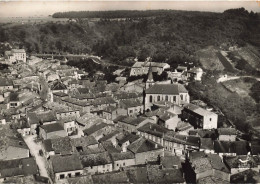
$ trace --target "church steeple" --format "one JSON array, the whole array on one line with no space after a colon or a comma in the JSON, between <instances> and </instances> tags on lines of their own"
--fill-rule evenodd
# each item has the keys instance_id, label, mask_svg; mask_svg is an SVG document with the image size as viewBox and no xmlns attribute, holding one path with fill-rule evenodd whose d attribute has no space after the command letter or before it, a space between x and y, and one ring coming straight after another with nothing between
<instances>
[{"instance_id":1,"label":"church steeple","mask_svg":"<svg viewBox=\"0 0 260 184\"><path fill-rule=\"evenodd\" d=\"M153 85L154 83L152 71L151 62L150 63L148 74L148 77L146 83L146 89L147 89Z\"/></svg>"}]
</instances>

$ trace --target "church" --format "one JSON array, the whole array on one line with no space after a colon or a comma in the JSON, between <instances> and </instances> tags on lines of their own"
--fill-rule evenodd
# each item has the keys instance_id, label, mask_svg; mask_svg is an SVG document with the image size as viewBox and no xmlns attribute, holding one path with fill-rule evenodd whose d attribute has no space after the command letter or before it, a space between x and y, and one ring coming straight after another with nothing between
<instances>
[{"instance_id":1,"label":"church","mask_svg":"<svg viewBox=\"0 0 260 184\"><path fill-rule=\"evenodd\" d=\"M186 104L190 102L190 98L187 90L183 85L176 83L172 84L155 83L153 79L152 70L149 70L148 77L147 82L146 80L145 99L145 110L150 110L154 103L161 101L170 102L177 105L182 105Z\"/></svg>"}]
</instances>

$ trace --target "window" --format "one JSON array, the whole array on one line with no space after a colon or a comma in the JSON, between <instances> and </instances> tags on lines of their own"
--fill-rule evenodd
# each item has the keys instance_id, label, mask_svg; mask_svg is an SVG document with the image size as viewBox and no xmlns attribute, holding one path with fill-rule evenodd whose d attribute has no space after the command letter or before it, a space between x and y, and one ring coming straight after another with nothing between
<instances>
[{"instance_id":1,"label":"window","mask_svg":"<svg viewBox=\"0 0 260 184\"><path fill-rule=\"evenodd\" d=\"M148 101L152 102L153 100L153 98L151 94L150 96L150 100Z\"/></svg>"},{"instance_id":2,"label":"window","mask_svg":"<svg viewBox=\"0 0 260 184\"><path fill-rule=\"evenodd\" d=\"M168 95L166 95L165 100L168 101Z\"/></svg>"},{"instance_id":3,"label":"window","mask_svg":"<svg viewBox=\"0 0 260 184\"><path fill-rule=\"evenodd\" d=\"M160 101L160 96L157 96L157 101Z\"/></svg>"},{"instance_id":4,"label":"window","mask_svg":"<svg viewBox=\"0 0 260 184\"><path fill-rule=\"evenodd\" d=\"M123 166L125 166L125 163L123 163Z\"/></svg>"},{"instance_id":5,"label":"window","mask_svg":"<svg viewBox=\"0 0 260 184\"><path fill-rule=\"evenodd\" d=\"M63 175L62 173L60 176L60 179L64 179L65 177L64 173Z\"/></svg>"},{"instance_id":6,"label":"window","mask_svg":"<svg viewBox=\"0 0 260 184\"><path fill-rule=\"evenodd\" d=\"M69 172L68 177L71 178L71 173L70 174Z\"/></svg>"},{"instance_id":7,"label":"window","mask_svg":"<svg viewBox=\"0 0 260 184\"><path fill-rule=\"evenodd\" d=\"M182 101L183 99L183 95L181 93L180 97Z\"/></svg>"},{"instance_id":8,"label":"window","mask_svg":"<svg viewBox=\"0 0 260 184\"><path fill-rule=\"evenodd\" d=\"M211 121L212 119L213 118L208 119Z\"/></svg>"},{"instance_id":9,"label":"window","mask_svg":"<svg viewBox=\"0 0 260 184\"><path fill-rule=\"evenodd\" d=\"M76 172L75 175L76 176L80 176L80 172Z\"/></svg>"},{"instance_id":10,"label":"window","mask_svg":"<svg viewBox=\"0 0 260 184\"><path fill-rule=\"evenodd\" d=\"M176 96L173 96L173 101L176 102Z\"/></svg>"},{"instance_id":11,"label":"window","mask_svg":"<svg viewBox=\"0 0 260 184\"><path fill-rule=\"evenodd\" d=\"M105 165L103 165L103 168L105 168Z\"/></svg>"},{"instance_id":12,"label":"window","mask_svg":"<svg viewBox=\"0 0 260 184\"><path fill-rule=\"evenodd\" d=\"M129 110L129 113L133 113L133 110Z\"/></svg>"}]
</instances>

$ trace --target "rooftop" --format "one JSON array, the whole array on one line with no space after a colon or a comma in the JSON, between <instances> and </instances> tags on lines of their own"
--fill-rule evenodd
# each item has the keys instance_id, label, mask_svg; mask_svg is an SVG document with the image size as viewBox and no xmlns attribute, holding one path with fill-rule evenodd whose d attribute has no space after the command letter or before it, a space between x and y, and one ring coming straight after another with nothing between
<instances>
[{"instance_id":1,"label":"rooftop","mask_svg":"<svg viewBox=\"0 0 260 184\"><path fill-rule=\"evenodd\" d=\"M137 153L139 153L151 151L161 149L162 149L164 148L160 145L150 140L145 139L145 138L142 137L138 139L132 143L127 147L127 149L136 154Z\"/></svg>"},{"instance_id":2,"label":"rooftop","mask_svg":"<svg viewBox=\"0 0 260 184\"><path fill-rule=\"evenodd\" d=\"M215 113L202 108L196 105L190 103L188 104L183 108L194 112L195 112L195 113L200 115L203 116L213 116L211 115L217 116L217 114Z\"/></svg>"},{"instance_id":3,"label":"rooftop","mask_svg":"<svg viewBox=\"0 0 260 184\"><path fill-rule=\"evenodd\" d=\"M73 155L60 156L60 155L51 156L50 160L51 160L52 165L54 173L64 172L71 171L79 170L83 169L81 162L78 156L78 155L73 154Z\"/></svg>"},{"instance_id":4,"label":"rooftop","mask_svg":"<svg viewBox=\"0 0 260 184\"><path fill-rule=\"evenodd\" d=\"M58 131L64 130L63 126L59 123L53 123L51 124L41 125L41 129L42 127L45 131L47 133Z\"/></svg>"},{"instance_id":5,"label":"rooftop","mask_svg":"<svg viewBox=\"0 0 260 184\"><path fill-rule=\"evenodd\" d=\"M109 152L104 152L100 153L87 155L81 155L80 157L83 167L97 166L102 165L111 164L112 162L112 161L108 153Z\"/></svg>"},{"instance_id":6,"label":"rooftop","mask_svg":"<svg viewBox=\"0 0 260 184\"><path fill-rule=\"evenodd\" d=\"M188 93L188 92L184 86L180 84L156 84L146 90L146 94L164 94L175 95L179 95L181 93Z\"/></svg>"}]
</instances>

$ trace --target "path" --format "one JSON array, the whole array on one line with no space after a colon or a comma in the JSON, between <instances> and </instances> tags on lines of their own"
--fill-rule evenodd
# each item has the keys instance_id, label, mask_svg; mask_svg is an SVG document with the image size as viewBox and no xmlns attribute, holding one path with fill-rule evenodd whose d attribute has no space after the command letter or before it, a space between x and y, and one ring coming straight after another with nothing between
<instances>
[{"instance_id":1,"label":"path","mask_svg":"<svg viewBox=\"0 0 260 184\"><path fill-rule=\"evenodd\" d=\"M247 77L257 79L255 80L260 81L260 78L253 76L229 76L231 77L227 76L229 77L222 77L224 76L220 77L221 78L217 79L218 84L220 82L225 82L226 81L238 79L242 78L246 78Z\"/></svg>"},{"instance_id":2,"label":"path","mask_svg":"<svg viewBox=\"0 0 260 184\"><path fill-rule=\"evenodd\" d=\"M40 175L41 176L46 177L50 178L49 177L46 167L47 167L46 164L44 157L43 157L39 155L39 151L41 148L41 144L39 143L37 143L33 140L37 137L36 136L30 135L24 137L24 141L25 141L30 150L31 155L34 156L39 169Z\"/></svg>"}]
</instances>

